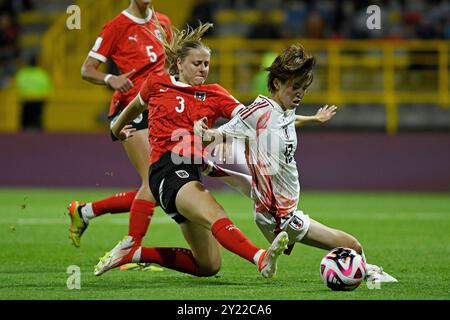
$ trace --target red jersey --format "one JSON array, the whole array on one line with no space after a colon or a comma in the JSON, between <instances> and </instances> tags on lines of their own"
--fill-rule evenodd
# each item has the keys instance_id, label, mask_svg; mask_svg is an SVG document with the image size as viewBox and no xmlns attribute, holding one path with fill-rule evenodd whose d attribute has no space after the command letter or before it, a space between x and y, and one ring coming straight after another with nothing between
<instances>
[{"instance_id":1,"label":"red jersey","mask_svg":"<svg viewBox=\"0 0 450 320\"><path fill-rule=\"evenodd\" d=\"M151 11L149 16L143 19L133 16L125 10L112 20L105 24L91 51L89 52L89 56L105 63L110 58L115 62L121 74L123 74L135 69L135 73L131 75L129 79L133 82L134 87L127 92L122 94L119 90L114 93L109 112L110 117L116 114L125 107L137 94L142 83L150 73L164 74L165 68L165 58L163 45L157 37L161 36L160 32L155 24L155 15L165 30L170 41L170 21L168 17L160 13Z\"/></svg>"},{"instance_id":2,"label":"red jersey","mask_svg":"<svg viewBox=\"0 0 450 320\"><path fill-rule=\"evenodd\" d=\"M167 75L162 76L154 75L148 77L142 85L139 95L142 104L148 103L149 117L149 140L152 150L150 164L155 163L165 152L170 151L189 158L201 157L201 151L193 146L203 146L198 137L194 135L193 130L194 122L204 117L208 117L208 124L210 128L219 117L231 119L243 106L222 87L217 84L190 85L176 81L175 77ZM182 145L186 142L190 144L187 149ZM190 155L183 153L189 149Z\"/></svg>"}]
</instances>

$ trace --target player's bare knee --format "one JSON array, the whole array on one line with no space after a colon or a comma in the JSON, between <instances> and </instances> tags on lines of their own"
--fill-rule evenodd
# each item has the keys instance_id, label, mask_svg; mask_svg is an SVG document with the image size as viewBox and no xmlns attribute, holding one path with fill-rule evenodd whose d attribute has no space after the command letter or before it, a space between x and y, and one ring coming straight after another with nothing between
<instances>
[{"instance_id":1,"label":"player's bare knee","mask_svg":"<svg viewBox=\"0 0 450 320\"><path fill-rule=\"evenodd\" d=\"M356 248L354 250L360 254L364 253L363 252L363 248L361 244L357 241L356 242Z\"/></svg>"},{"instance_id":2,"label":"player's bare knee","mask_svg":"<svg viewBox=\"0 0 450 320\"><path fill-rule=\"evenodd\" d=\"M348 247L354 250L360 254L363 252L362 246L357 239L356 239L352 237L350 244L349 243Z\"/></svg>"}]
</instances>

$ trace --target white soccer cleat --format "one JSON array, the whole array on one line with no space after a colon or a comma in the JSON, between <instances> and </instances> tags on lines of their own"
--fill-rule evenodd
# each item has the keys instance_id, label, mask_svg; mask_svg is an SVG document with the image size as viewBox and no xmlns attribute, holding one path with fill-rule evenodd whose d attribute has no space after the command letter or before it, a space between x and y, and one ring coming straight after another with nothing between
<instances>
[{"instance_id":1,"label":"white soccer cleat","mask_svg":"<svg viewBox=\"0 0 450 320\"><path fill-rule=\"evenodd\" d=\"M270 246L263 254L258 264L258 269L262 276L266 278L271 278L276 275L277 267L277 262L283 251L287 249L287 246L289 241L288 234L284 231L279 233Z\"/></svg>"},{"instance_id":2,"label":"white soccer cleat","mask_svg":"<svg viewBox=\"0 0 450 320\"><path fill-rule=\"evenodd\" d=\"M109 270L116 267L126 263L131 262L132 258L128 257L134 248L138 249L134 245L133 237L129 236L125 236L113 249L108 252L100 259L98 263L94 268L94 273L97 277Z\"/></svg>"},{"instance_id":3,"label":"white soccer cleat","mask_svg":"<svg viewBox=\"0 0 450 320\"><path fill-rule=\"evenodd\" d=\"M369 282L376 282L391 283L395 283L399 281L384 271L383 268L375 265L369 264L366 263L366 281Z\"/></svg>"}]
</instances>

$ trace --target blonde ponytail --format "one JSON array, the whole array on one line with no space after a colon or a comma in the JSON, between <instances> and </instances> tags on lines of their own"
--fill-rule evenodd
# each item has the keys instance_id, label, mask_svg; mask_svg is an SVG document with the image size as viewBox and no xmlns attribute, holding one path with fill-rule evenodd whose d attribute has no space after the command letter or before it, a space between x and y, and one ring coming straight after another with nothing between
<instances>
[{"instance_id":1,"label":"blonde ponytail","mask_svg":"<svg viewBox=\"0 0 450 320\"><path fill-rule=\"evenodd\" d=\"M161 40L165 50L166 62L166 67L169 71L169 74L174 75L178 74L177 59L179 58L182 60L188 55L190 50L203 48L210 51L209 47L202 43L201 40L203 36L209 29L213 27L212 23L200 23L198 27L195 29L188 25L186 29L180 30L172 26L171 28L172 34L170 44L167 40L167 33L157 20L156 24L162 35L162 39Z\"/></svg>"}]
</instances>

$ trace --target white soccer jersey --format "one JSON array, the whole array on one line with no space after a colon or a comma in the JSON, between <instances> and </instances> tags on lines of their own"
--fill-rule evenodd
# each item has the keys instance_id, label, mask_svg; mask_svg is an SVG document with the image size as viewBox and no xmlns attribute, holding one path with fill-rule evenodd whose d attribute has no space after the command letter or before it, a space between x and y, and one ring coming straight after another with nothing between
<instances>
[{"instance_id":1,"label":"white soccer jersey","mask_svg":"<svg viewBox=\"0 0 450 320\"><path fill-rule=\"evenodd\" d=\"M243 109L229 122L219 128L220 133L239 139L246 139L246 159L252 178L252 197L255 203L257 212L267 212L276 217L280 217L290 213L297 208L300 186L294 153L297 146L297 139L295 127L295 110L284 111L276 102L260 94L252 104Z\"/></svg>"}]
</instances>

